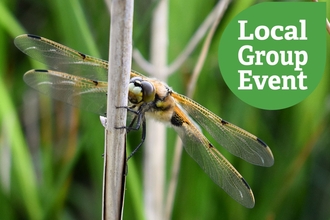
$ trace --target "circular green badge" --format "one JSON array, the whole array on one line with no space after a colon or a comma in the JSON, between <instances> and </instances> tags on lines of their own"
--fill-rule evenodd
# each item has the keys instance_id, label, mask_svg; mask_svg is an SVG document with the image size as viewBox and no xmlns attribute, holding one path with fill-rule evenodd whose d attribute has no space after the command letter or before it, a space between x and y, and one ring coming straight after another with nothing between
<instances>
[{"instance_id":1,"label":"circular green badge","mask_svg":"<svg viewBox=\"0 0 330 220\"><path fill-rule=\"evenodd\" d=\"M221 38L219 46L219 64L221 72L226 83L233 93L243 101L257 108L272 110L287 108L300 102L310 95L321 80L324 70L326 53L325 28L325 4L317 3L300 3L279 2L275 3L262 3L251 7L237 15L227 26Z\"/></svg>"}]
</instances>

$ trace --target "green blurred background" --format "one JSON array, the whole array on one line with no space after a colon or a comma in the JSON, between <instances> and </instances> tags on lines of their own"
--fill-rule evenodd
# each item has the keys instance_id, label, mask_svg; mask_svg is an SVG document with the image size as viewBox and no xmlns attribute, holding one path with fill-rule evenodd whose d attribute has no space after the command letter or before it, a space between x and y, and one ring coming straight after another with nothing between
<instances>
[{"instance_id":1,"label":"green blurred background","mask_svg":"<svg viewBox=\"0 0 330 220\"><path fill-rule=\"evenodd\" d=\"M79 110L39 94L27 86L22 79L23 73L32 68L42 68L41 64L31 63L28 57L15 48L13 40L17 35L28 33L40 35L90 55L106 59L108 55L109 29L109 13L103 0L0 0L0 214L0 219L101 219L101 213L104 131L97 115ZM236 158L219 147L220 151L226 156L249 183L253 190L256 200L256 206L250 210L241 206L215 185L190 157L184 152L182 156L182 163L174 205L172 219L330 219L330 184L329 117L330 100L329 61L327 63L322 81L317 88L307 99L295 106L284 110L274 111L265 111L248 106L232 94L224 83L219 70L217 58L217 47L222 31L231 18L242 10L261 1L236 0L229 7L216 32L197 84L194 99L223 118L255 134L266 142L272 149L276 162L272 168L257 167ZM169 62L173 61L183 49L193 34L217 2L195 0L187 1L169 0ZM127 180L124 219L144 219L143 209L142 174L143 147L129 162L129 174ZM149 52L151 15L155 4L152 0L135 0L133 40L135 45L147 59ZM178 71L169 78L168 84L177 92L184 93L201 48L201 42L198 47ZM169 176L174 148L175 132L169 128L167 148L167 177ZM140 138L140 133L129 134L129 146L136 146ZM143 72L133 61L133 69Z\"/></svg>"}]
</instances>

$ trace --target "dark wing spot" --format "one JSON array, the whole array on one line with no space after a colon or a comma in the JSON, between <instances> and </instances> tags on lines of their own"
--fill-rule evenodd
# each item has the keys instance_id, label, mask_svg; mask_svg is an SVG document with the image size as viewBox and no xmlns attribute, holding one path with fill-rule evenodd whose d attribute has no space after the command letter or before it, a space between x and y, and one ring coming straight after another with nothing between
<instances>
[{"instance_id":1,"label":"dark wing spot","mask_svg":"<svg viewBox=\"0 0 330 220\"><path fill-rule=\"evenodd\" d=\"M248 189L252 189L250 187L244 178L242 177L241 179L244 184L245 184Z\"/></svg>"},{"instance_id":2,"label":"dark wing spot","mask_svg":"<svg viewBox=\"0 0 330 220\"><path fill-rule=\"evenodd\" d=\"M78 52L83 59L87 58L86 57L86 55L82 53Z\"/></svg>"},{"instance_id":3,"label":"dark wing spot","mask_svg":"<svg viewBox=\"0 0 330 220\"><path fill-rule=\"evenodd\" d=\"M174 112L171 118L171 124L175 126L182 126L183 122L183 119L179 116L181 115L179 115L175 112Z\"/></svg>"},{"instance_id":4,"label":"dark wing spot","mask_svg":"<svg viewBox=\"0 0 330 220\"><path fill-rule=\"evenodd\" d=\"M262 139L257 138L257 140L259 143L265 147L268 147L266 143L261 140Z\"/></svg>"},{"instance_id":5,"label":"dark wing spot","mask_svg":"<svg viewBox=\"0 0 330 220\"><path fill-rule=\"evenodd\" d=\"M98 85L98 81L93 80L94 85L97 86Z\"/></svg>"},{"instance_id":6,"label":"dark wing spot","mask_svg":"<svg viewBox=\"0 0 330 220\"><path fill-rule=\"evenodd\" d=\"M31 34L27 34L28 37L33 38L40 40L41 40L41 37L36 35Z\"/></svg>"},{"instance_id":7,"label":"dark wing spot","mask_svg":"<svg viewBox=\"0 0 330 220\"><path fill-rule=\"evenodd\" d=\"M209 144L209 148L213 148L214 147L210 142Z\"/></svg>"},{"instance_id":8,"label":"dark wing spot","mask_svg":"<svg viewBox=\"0 0 330 220\"><path fill-rule=\"evenodd\" d=\"M35 69L35 72L48 72L48 70L39 69Z\"/></svg>"},{"instance_id":9,"label":"dark wing spot","mask_svg":"<svg viewBox=\"0 0 330 220\"><path fill-rule=\"evenodd\" d=\"M225 125L230 123L222 119L221 122L222 125Z\"/></svg>"}]
</instances>

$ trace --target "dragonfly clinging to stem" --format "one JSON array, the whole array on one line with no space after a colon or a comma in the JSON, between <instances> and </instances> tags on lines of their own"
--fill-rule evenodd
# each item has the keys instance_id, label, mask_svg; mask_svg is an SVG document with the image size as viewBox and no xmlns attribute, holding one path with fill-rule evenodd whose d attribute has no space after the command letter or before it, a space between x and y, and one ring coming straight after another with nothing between
<instances>
[{"instance_id":1,"label":"dragonfly clinging to stem","mask_svg":"<svg viewBox=\"0 0 330 220\"><path fill-rule=\"evenodd\" d=\"M260 139L254 135L222 119L201 105L189 98L175 92L166 84L158 80L147 77L135 71L131 71L128 100L128 110L134 112L137 128L145 124L145 115L171 125L180 137L187 153L194 159L213 181L238 202L244 206L250 208L254 207L255 201L251 188L243 177L203 134L196 123L202 127L222 146L234 155L256 165L268 167L273 165L274 159L270 148ZM31 70L24 74L24 80L27 84L40 92L79 108L105 116L107 103L107 82L108 62L100 59L89 56L45 38L33 35L20 35L15 40L15 45L23 52L33 58L47 65L52 70Z\"/></svg>"}]
</instances>

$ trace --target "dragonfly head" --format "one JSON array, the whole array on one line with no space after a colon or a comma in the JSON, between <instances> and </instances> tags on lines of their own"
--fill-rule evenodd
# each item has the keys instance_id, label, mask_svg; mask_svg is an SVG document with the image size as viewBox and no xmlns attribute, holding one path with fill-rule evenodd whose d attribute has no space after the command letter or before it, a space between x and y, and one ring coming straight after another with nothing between
<instances>
[{"instance_id":1,"label":"dragonfly head","mask_svg":"<svg viewBox=\"0 0 330 220\"><path fill-rule=\"evenodd\" d=\"M129 93L128 98L131 103L136 104L143 102L147 103L152 101L156 98L155 97L156 92L154 86L149 82L144 80L140 77L132 77L129 84Z\"/></svg>"}]
</instances>

